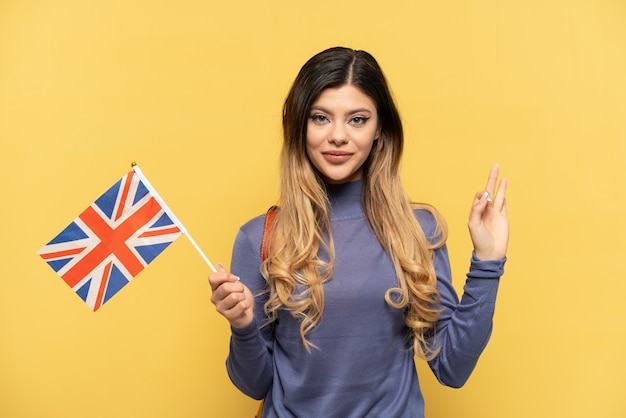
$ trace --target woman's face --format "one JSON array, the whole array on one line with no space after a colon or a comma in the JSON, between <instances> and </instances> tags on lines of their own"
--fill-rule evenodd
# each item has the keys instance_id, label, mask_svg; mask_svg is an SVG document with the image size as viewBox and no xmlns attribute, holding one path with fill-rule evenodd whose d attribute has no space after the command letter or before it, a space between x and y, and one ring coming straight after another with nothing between
<instances>
[{"instance_id":1,"label":"woman's face","mask_svg":"<svg viewBox=\"0 0 626 418\"><path fill-rule=\"evenodd\" d=\"M349 182L360 179L363 174L363 164L369 155L375 140L381 135L375 103L357 87L350 85L345 85L338 88L328 88L323 91L311 107L307 124L306 148L308 157L314 166L321 174L328 183L335 184Z\"/></svg>"}]
</instances>

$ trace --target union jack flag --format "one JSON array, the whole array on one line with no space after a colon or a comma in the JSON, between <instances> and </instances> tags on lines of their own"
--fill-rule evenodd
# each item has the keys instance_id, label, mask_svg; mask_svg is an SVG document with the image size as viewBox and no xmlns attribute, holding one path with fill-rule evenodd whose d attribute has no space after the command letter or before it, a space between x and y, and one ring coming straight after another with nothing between
<instances>
[{"instance_id":1,"label":"union jack flag","mask_svg":"<svg viewBox=\"0 0 626 418\"><path fill-rule=\"evenodd\" d=\"M183 232L164 208L162 202L147 181L134 171L130 171L83 212L68 226L37 253L50 265L93 311L97 310L122 288L154 259Z\"/></svg>"}]
</instances>

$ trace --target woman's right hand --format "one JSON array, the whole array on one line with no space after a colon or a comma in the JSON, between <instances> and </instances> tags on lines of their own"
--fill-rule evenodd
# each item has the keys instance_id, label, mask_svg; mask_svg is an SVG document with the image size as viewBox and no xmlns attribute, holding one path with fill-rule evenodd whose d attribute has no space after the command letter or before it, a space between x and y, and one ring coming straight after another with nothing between
<instances>
[{"instance_id":1,"label":"woman's right hand","mask_svg":"<svg viewBox=\"0 0 626 418\"><path fill-rule=\"evenodd\" d=\"M211 302L215 305L217 312L224 316L234 328L244 328L251 324L253 320L254 298L250 290L240 281L238 277L226 271L222 264L218 264L217 271L209 276L209 281L212 291Z\"/></svg>"}]
</instances>

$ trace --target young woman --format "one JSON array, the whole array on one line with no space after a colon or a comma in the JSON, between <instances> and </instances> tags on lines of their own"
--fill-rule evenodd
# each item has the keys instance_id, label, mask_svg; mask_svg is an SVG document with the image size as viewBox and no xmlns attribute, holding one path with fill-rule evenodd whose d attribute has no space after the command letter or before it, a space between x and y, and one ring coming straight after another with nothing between
<instances>
[{"instance_id":1,"label":"young woman","mask_svg":"<svg viewBox=\"0 0 626 418\"><path fill-rule=\"evenodd\" d=\"M221 266L210 278L213 305L231 324L232 333L227 368L231 380L244 393L256 399L265 398L263 417L422 417L425 408L414 364L414 354L426 360L441 383L458 388L466 382L490 336L496 295L505 260L509 231L505 200L506 180L501 180L496 194L498 166L492 167L485 189L474 196L468 223L474 249L462 299L458 299L451 282L445 226L437 212L428 205L411 203L402 188L398 172L403 143L402 124L382 71L375 59L367 52L338 47L318 53L302 67L286 99L283 114L284 141L281 158L281 193L277 215L267 234L271 245L267 258L262 262L260 249L264 233L264 216L255 217L241 228L235 241L230 274Z\"/></svg>"}]
</instances>

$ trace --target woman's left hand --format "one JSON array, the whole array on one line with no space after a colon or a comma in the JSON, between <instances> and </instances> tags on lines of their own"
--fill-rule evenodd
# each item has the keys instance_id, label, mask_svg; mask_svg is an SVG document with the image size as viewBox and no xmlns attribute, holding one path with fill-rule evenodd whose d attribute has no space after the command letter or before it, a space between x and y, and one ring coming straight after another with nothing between
<instances>
[{"instance_id":1,"label":"woman's left hand","mask_svg":"<svg viewBox=\"0 0 626 418\"><path fill-rule=\"evenodd\" d=\"M468 225L476 257L481 260L498 260L506 257L509 235L509 224L507 216L505 195L507 183L506 179L501 179L496 193L499 173L499 167L496 163L490 171L485 190L477 193L474 199L470 213Z\"/></svg>"}]
</instances>

